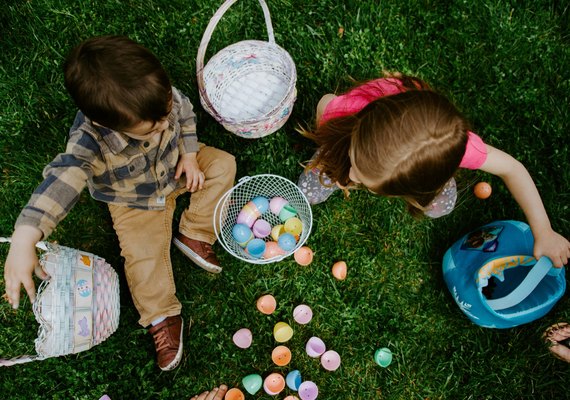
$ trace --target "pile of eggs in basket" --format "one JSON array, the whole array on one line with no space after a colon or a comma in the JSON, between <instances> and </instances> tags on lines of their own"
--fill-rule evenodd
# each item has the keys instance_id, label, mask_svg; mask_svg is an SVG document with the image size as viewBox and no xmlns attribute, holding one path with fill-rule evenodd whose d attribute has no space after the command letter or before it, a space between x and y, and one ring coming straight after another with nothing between
<instances>
[{"instance_id":1,"label":"pile of eggs in basket","mask_svg":"<svg viewBox=\"0 0 570 400\"><path fill-rule=\"evenodd\" d=\"M303 224L297 215L297 210L285 199L279 196L268 199L262 196L257 196L247 203L238 214L236 222L232 229L232 236L236 241L251 257L267 259L286 254L295 249L303 230ZM262 217L268 210L277 218L280 223L272 225Z\"/></svg>"}]
</instances>

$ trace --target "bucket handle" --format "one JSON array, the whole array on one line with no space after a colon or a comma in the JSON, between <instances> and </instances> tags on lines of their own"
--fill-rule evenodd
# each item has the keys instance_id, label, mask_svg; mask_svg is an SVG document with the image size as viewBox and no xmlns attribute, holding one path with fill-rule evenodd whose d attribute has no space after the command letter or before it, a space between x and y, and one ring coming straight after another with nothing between
<instances>
[{"instance_id":1,"label":"bucket handle","mask_svg":"<svg viewBox=\"0 0 570 400\"><path fill-rule=\"evenodd\" d=\"M487 304L495 311L503 310L514 306L520 303L529 296L540 283L546 275L556 276L562 272L563 268L554 268L552 262L549 257L543 256L538 261L532 268L522 282L509 294L501 298L487 300Z\"/></svg>"},{"instance_id":2,"label":"bucket handle","mask_svg":"<svg viewBox=\"0 0 570 400\"><path fill-rule=\"evenodd\" d=\"M205 31L198 49L196 61L196 68L198 88L203 100L214 114L216 120L220 122L224 119L217 113L206 93L204 77L203 74L205 53L213 32L222 17L226 12L238 0L226 0L216 12L210 20ZM263 10L265 22L266 24L269 43L275 44L274 32L268 7L264 0L258 0Z\"/></svg>"}]
</instances>

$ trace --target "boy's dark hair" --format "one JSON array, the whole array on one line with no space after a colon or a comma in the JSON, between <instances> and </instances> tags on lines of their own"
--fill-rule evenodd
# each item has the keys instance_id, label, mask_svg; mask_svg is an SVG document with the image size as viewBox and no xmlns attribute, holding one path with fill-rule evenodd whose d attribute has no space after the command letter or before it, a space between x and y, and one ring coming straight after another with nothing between
<instances>
[{"instance_id":1,"label":"boy's dark hair","mask_svg":"<svg viewBox=\"0 0 570 400\"><path fill-rule=\"evenodd\" d=\"M65 86L78 107L90 119L106 127L116 130L122 130L133 126L142 121L158 122L169 114L172 94L170 81L160 62L149 50L128 38L123 36L112 35L91 38L76 46L68 56L64 65Z\"/></svg>"}]
</instances>

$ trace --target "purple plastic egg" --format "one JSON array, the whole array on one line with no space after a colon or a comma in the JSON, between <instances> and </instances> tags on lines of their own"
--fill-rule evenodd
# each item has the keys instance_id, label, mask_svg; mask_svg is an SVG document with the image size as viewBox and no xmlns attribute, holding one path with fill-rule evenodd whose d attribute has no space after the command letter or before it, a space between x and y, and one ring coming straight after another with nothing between
<instances>
[{"instance_id":1,"label":"purple plastic egg","mask_svg":"<svg viewBox=\"0 0 570 400\"><path fill-rule=\"evenodd\" d=\"M301 399L302 400L315 400L318 396L318 388L316 384L314 382L310 381L306 381L300 384L299 388L298 393Z\"/></svg>"},{"instance_id":2,"label":"purple plastic egg","mask_svg":"<svg viewBox=\"0 0 570 400\"><path fill-rule=\"evenodd\" d=\"M242 328L235 332L232 339L235 345L243 349L249 348L252 342L252 333L249 329L245 328Z\"/></svg>"},{"instance_id":3,"label":"purple plastic egg","mask_svg":"<svg viewBox=\"0 0 570 400\"><path fill-rule=\"evenodd\" d=\"M236 223L240 224L244 224L251 228L257 219L262 215L254 203L250 201L242 208L237 217Z\"/></svg>"},{"instance_id":4,"label":"purple plastic egg","mask_svg":"<svg viewBox=\"0 0 570 400\"><path fill-rule=\"evenodd\" d=\"M326 350L326 346L324 342L319 338L315 336L312 336L307 342L306 347L306 351L309 356L313 358L317 358L321 356Z\"/></svg>"},{"instance_id":5,"label":"purple plastic egg","mask_svg":"<svg viewBox=\"0 0 570 400\"><path fill-rule=\"evenodd\" d=\"M296 322L303 325L308 323L312 320L313 313L311 309L308 305L303 304L296 306L293 312L293 317Z\"/></svg>"},{"instance_id":6,"label":"purple plastic egg","mask_svg":"<svg viewBox=\"0 0 570 400\"><path fill-rule=\"evenodd\" d=\"M259 220L256 220L252 227L253 235L258 238L264 238L268 236L271 232L272 227L270 223L262 219L257 219Z\"/></svg>"}]
</instances>

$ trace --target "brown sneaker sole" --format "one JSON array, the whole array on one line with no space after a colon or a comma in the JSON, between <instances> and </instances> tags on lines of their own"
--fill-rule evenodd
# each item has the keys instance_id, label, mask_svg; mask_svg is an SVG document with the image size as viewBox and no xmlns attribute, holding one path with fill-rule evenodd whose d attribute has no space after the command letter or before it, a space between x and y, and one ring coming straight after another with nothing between
<instances>
[{"instance_id":1,"label":"brown sneaker sole","mask_svg":"<svg viewBox=\"0 0 570 400\"><path fill-rule=\"evenodd\" d=\"M213 264L208 262L187 246L182 242L175 237L174 236L173 241L174 245L194 263L201 268L211 273L218 273L222 272L222 267Z\"/></svg>"}]
</instances>

